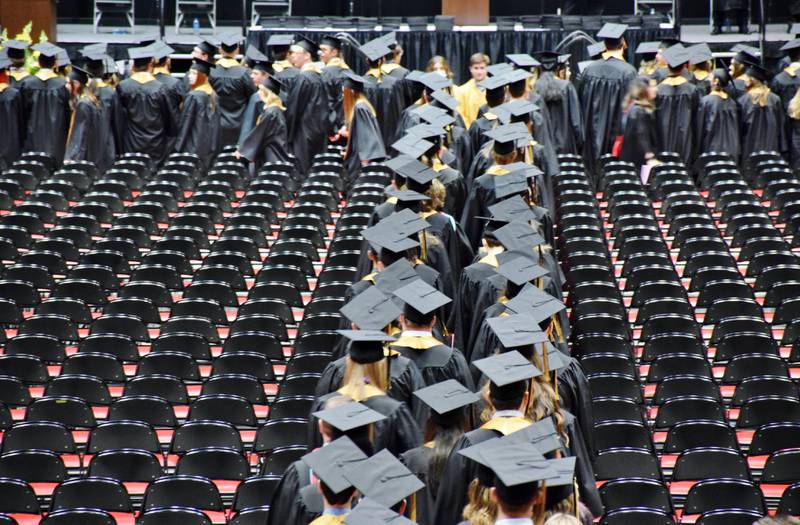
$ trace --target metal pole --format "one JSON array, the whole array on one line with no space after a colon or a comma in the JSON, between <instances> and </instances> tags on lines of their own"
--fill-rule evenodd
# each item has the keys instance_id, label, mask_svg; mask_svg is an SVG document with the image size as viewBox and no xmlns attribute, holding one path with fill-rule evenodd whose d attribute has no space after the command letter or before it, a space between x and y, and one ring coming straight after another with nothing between
<instances>
[{"instance_id":1,"label":"metal pole","mask_svg":"<svg viewBox=\"0 0 800 525\"><path fill-rule=\"evenodd\" d=\"M760 0L760 11L761 23L760 40L761 62L762 66L766 66L766 59L765 55L766 47L766 38L767 16L767 4L768 0Z\"/></svg>"},{"instance_id":2,"label":"metal pole","mask_svg":"<svg viewBox=\"0 0 800 525\"><path fill-rule=\"evenodd\" d=\"M242 33L245 38L247 37L247 21L246 23L247 15L247 0L242 0L242 10L241 19Z\"/></svg>"},{"instance_id":3,"label":"metal pole","mask_svg":"<svg viewBox=\"0 0 800 525\"><path fill-rule=\"evenodd\" d=\"M165 0L159 0L159 31L160 39L164 40L165 36Z\"/></svg>"}]
</instances>

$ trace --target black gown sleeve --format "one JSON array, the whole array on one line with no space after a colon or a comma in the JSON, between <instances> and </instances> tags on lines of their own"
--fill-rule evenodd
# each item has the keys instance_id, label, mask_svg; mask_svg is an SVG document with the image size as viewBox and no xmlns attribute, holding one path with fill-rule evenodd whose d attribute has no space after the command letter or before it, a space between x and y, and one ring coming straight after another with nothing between
<instances>
[{"instance_id":1,"label":"black gown sleeve","mask_svg":"<svg viewBox=\"0 0 800 525\"><path fill-rule=\"evenodd\" d=\"M351 145L354 155L355 153L360 161L367 161L379 160L386 157L386 152L376 117L370 111L364 104L357 104L355 108L353 125L352 127L355 132L355 136L351 138Z\"/></svg>"},{"instance_id":2,"label":"black gown sleeve","mask_svg":"<svg viewBox=\"0 0 800 525\"><path fill-rule=\"evenodd\" d=\"M444 525L453 525L461 521L464 507L468 501L467 492L470 483L476 476L477 469L469 459L457 452L467 448L472 444L466 435L460 438L453 447L448 457L440 478L447 481L440 484L435 500L432 523Z\"/></svg>"},{"instance_id":3,"label":"black gown sleeve","mask_svg":"<svg viewBox=\"0 0 800 525\"><path fill-rule=\"evenodd\" d=\"M567 432L569 439L569 453L577 458L575 470L579 489L580 500L586 505L595 517L597 517L603 514L603 506L597 489L595 477L592 464L592 457L588 450L581 434L574 423L567 425Z\"/></svg>"},{"instance_id":4,"label":"black gown sleeve","mask_svg":"<svg viewBox=\"0 0 800 525\"><path fill-rule=\"evenodd\" d=\"M280 481L273 494L270 506L270 510L267 521L267 525L279 525L294 524L298 523L299 506L298 501L300 486L299 478L296 464L292 464L284 473Z\"/></svg>"},{"instance_id":5,"label":"black gown sleeve","mask_svg":"<svg viewBox=\"0 0 800 525\"><path fill-rule=\"evenodd\" d=\"M201 109L199 106L199 99L191 92L185 97L178 126L178 131L175 142L174 148L176 152L186 152L191 137L195 130Z\"/></svg>"},{"instance_id":6,"label":"black gown sleeve","mask_svg":"<svg viewBox=\"0 0 800 525\"><path fill-rule=\"evenodd\" d=\"M273 120L273 114L268 111L264 111L261 115L261 117L257 124L251 129L239 146L239 151L243 157L252 162L261 154L266 150L266 146L270 143L280 129Z\"/></svg>"},{"instance_id":7,"label":"black gown sleeve","mask_svg":"<svg viewBox=\"0 0 800 525\"><path fill-rule=\"evenodd\" d=\"M90 144L93 133L97 132L94 128L92 120L92 113L86 101L80 101L76 106L73 120L71 126L71 131L69 136L65 154L65 160L81 161L86 160L93 161L89 158Z\"/></svg>"}]
</instances>

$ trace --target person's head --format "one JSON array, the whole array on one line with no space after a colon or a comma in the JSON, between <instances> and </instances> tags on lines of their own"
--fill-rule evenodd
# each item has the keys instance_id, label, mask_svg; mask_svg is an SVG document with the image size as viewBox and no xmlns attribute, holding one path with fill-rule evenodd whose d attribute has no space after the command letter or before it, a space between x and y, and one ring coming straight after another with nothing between
<instances>
[{"instance_id":1,"label":"person's head","mask_svg":"<svg viewBox=\"0 0 800 525\"><path fill-rule=\"evenodd\" d=\"M631 81L626 98L626 106L631 104L648 105L655 99L657 92L657 86L651 86L651 82L654 83L656 82L649 77L640 75L636 77Z\"/></svg>"},{"instance_id":2,"label":"person's head","mask_svg":"<svg viewBox=\"0 0 800 525\"><path fill-rule=\"evenodd\" d=\"M226 58L234 58L240 52L239 42L235 42L234 40L229 40L221 43L219 49L220 55Z\"/></svg>"},{"instance_id":3,"label":"person's head","mask_svg":"<svg viewBox=\"0 0 800 525\"><path fill-rule=\"evenodd\" d=\"M529 381L517 381L501 387L491 382L487 382L482 392L483 398L489 413L506 410L516 410L524 412L528 404L529 394Z\"/></svg>"},{"instance_id":4,"label":"person's head","mask_svg":"<svg viewBox=\"0 0 800 525\"><path fill-rule=\"evenodd\" d=\"M452 72L449 65L447 61L443 56L439 55L434 55L428 62L426 68L426 72L435 72L447 78L452 78Z\"/></svg>"},{"instance_id":5,"label":"person's head","mask_svg":"<svg viewBox=\"0 0 800 525\"><path fill-rule=\"evenodd\" d=\"M484 80L487 76L486 68L490 63L489 57L483 53L476 53L471 56L469 62L469 71L472 79L478 82Z\"/></svg>"},{"instance_id":6,"label":"person's head","mask_svg":"<svg viewBox=\"0 0 800 525\"><path fill-rule=\"evenodd\" d=\"M82 95L89 80L89 78L86 72L77 68L73 68L67 76L65 86L73 98L77 98Z\"/></svg>"},{"instance_id":7,"label":"person's head","mask_svg":"<svg viewBox=\"0 0 800 525\"><path fill-rule=\"evenodd\" d=\"M404 52L403 47L399 44L395 44L391 54L393 64L401 65Z\"/></svg>"},{"instance_id":8,"label":"person's head","mask_svg":"<svg viewBox=\"0 0 800 525\"><path fill-rule=\"evenodd\" d=\"M307 64L312 63L316 58L318 50L316 44L306 39L301 39L290 46L288 59L293 66L297 68L300 68Z\"/></svg>"},{"instance_id":9,"label":"person's head","mask_svg":"<svg viewBox=\"0 0 800 525\"><path fill-rule=\"evenodd\" d=\"M319 58L325 65L333 58L339 57L340 53L340 47L341 45L338 39L326 36L321 39L319 46Z\"/></svg>"},{"instance_id":10,"label":"person's head","mask_svg":"<svg viewBox=\"0 0 800 525\"><path fill-rule=\"evenodd\" d=\"M57 56L47 56L43 53L39 55L38 62L40 67L44 69L52 69L56 67L57 61Z\"/></svg>"},{"instance_id":11,"label":"person's head","mask_svg":"<svg viewBox=\"0 0 800 525\"><path fill-rule=\"evenodd\" d=\"M338 493L334 493L321 479L318 484L318 488L324 499L326 505L330 507L349 508L355 495L356 490L352 486Z\"/></svg>"},{"instance_id":12,"label":"person's head","mask_svg":"<svg viewBox=\"0 0 800 525\"><path fill-rule=\"evenodd\" d=\"M132 66L132 70L135 72L139 72L152 71L153 67L152 59L148 58L143 58L139 59L134 59Z\"/></svg>"},{"instance_id":13,"label":"person's head","mask_svg":"<svg viewBox=\"0 0 800 525\"><path fill-rule=\"evenodd\" d=\"M728 86L730 82L730 76L727 70L722 68L714 69L711 75L711 85L713 89L720 90L725 90Z\"/></svg>"},{"instance_id":14,"label":"person's head","mask_svg":"<svg viewBox=\"0 0 800 525\"><path fill-rule=\"evenodd\" d=\"M195 60L190 68L188 73L190 85L194 87L200 86L207 83L210 72L211 66L209 62L199 60Z\"/></svg>"},{"instance_id":15,"label":"person's head","mask_svg":"<svg viewBox=\"0 0 800 525\"><path fill-rule=\"evenodd\" d=\"M421 207L423 212L438 211L443 211L446 197L446 189L442 183L437 179L433 179L424 194L430 198L430 200L421 202Z\"/></svg>"},{"instance_id":16,"label":"person's head","mask_svg":"<svg viewBox=\"0 0 800 525\"><path fill-rule=\"evenodd\" d=\"M487 89L485 93L487 104L490 108L495 107L501 105L505 102L506 96L506 89L504 85L499 88L495 89Z\"/></svg>"},{"instance_id":17,"label":"person's head","mask_svg":"<svg viewBox=\"0 0 800 525\"><path fill-rule=\"evenodd\" d=\"M255 68L251 70L250 77L253 83L256 87L260 86L265 79L269 76L267 72L261 69Z\"/></svg>"},{"instance_id":18,"label":"person's head","mask_svg":"<svg viewBox=\"0 0 800 525\"><path fill-rule=\"evenodd\" d=\"M558 513L550 516L544 523L544 525L581 525L581 521L579 519L572 515L564 513Z\"/></svg>"},{"instance_id":19,"label":"person's head","mask_svg":"<svg viewBox=\"0 0 800 525\"><path fill-rule=\"evenodd\" d=\"M216 46L207 40L203 40L194 47L192 51L192 59L199 59L211 62L213 56L216 52Z\"/></svg>"},{"instance_id":20,"label":"person's head","mask_svg":"<svg viewBox=\"0 0 800 525\"><path fill-rule=\"evenodd\" d=\"M621 37L616 39L604 39L605 46L607 51L623 50L628 46L624 37Z\"/></svg>"},{"instance_id":21,"label":"person's head","mask_svg":"<svg viewBox=\"0 0 800 525\"><path fill-rule=\"evenodd\" d=\"M435 309L425 314L407 304L406 303L403 314L400 317L400 323L403 330L431 330L436 321Z\"/></svg>"},{"instance_id":22,"label":"person's head","mask_svg":"<svg viewBox=\"0 0 800 525\"><path fill-rule=\"evenodd\" d=\"M495 478L495 485L490 492L492 500L496 503L498 510L498 519L511 518L529 518L532 516L534 507L538 504L543 496L543 491L541 491L537 482L526 483L510 487L502 483L499 478Z\"/></svg>"},{"instance_id":23,"label":"person's head","mask_svg":"<svg viewBox=\"0 0 800 525\"><path fill-rule=\"evenodd\" d=\"M528 86L527 79L523 79L513 82L508 85L508 93L511 98L516 99L522 98L527 96Z\"/></svg>"}]
</instances>

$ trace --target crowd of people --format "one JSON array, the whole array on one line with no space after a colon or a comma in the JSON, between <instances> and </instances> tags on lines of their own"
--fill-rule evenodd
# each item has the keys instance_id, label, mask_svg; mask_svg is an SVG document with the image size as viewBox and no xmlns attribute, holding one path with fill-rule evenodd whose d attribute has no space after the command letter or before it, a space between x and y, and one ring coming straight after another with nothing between
<instances>
[{"instance_id":1,"label":"crowd of people","mask_svg":"<svg viewBox=\"0 0 800 525\"><path fill-rule=\"evenodd\" d=\"M581 154L597 184L600 157L610 153L645 170L661 151L677 152L687 164L703 151L724 151L739 159L759 150L777 151L800 163L800 39L785 44L786 66L776 77L760 65L757 50L740 44L728 69L718 67L706 44L687 47L675 41L641 43L635 51L638 67L626 62L625 25L607 23L573 77L570 56L547 50L510 54L494 65L483 52L469 57L470 81L455 86L446 57L433 56L424 72L402 67L402 50L392 33L363 44L342 33L318 41L273 34L264 50L248 45L242 63L239 34L197 43L189 72L182 78L171 75L171 48L162 41L129 50L130 68L122 75L102 44L84 47L80 65L70 63L63 50L50 43L35 44L38 66L33 72L24 67L28 43L2 41L0 74L0 169L10 165L25 151L42 151L61 163L89 160L103 172L123 152L145 153L159 163L172 152L195 153L205 168L225 149L257 170L268 161L294 161L300 174L308 172L316 155L333 146L342 153L345 188L369 165L381 162L394 173L385 202L376 207L365 231L358 281L347 289L340 344L318 382L309 427L309 455L289 466L273 498L268 522L276 525L415 521L423 525L558 524L589 523L603 512L591 464L594 453L591 398L587 379L568 349L569 324L563 299L563 276L553 253L556 210L553 183L559 171L558 154ZM343 59L343 46L354 46L367 71L357 75Z\"/></svg>"}]
</instances>

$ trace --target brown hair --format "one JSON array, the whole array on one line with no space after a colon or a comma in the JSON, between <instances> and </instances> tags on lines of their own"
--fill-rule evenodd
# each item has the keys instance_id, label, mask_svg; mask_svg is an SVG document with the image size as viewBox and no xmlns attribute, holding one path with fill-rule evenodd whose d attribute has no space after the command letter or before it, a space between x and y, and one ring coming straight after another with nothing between
<instances>
[{"instance_id":1,"label":"brown hair","mask_svg":"<svg viewBox=\"0 0 800 525\"><path fill-rule=\"evenodd\" d=\"M438 64L442 66L445 71L446 75L448 79L452 78L453 74L448 62L444 56L438 55L434 55L428 62L426 68L426 72L430 72L434 71L434 66Z\"/></svg>"},{"instance_id":2,"label":"brown hair","mask_svg":"<svg viewBox=\"0 0 800 525\"><path fill-rule=\"evenodd\" d=\"M491 63L489 56L483 53L475 53L470 56L469 62L469 66L471 66L482 63L488 65Z\"/></svg>"},{"instance_id":3,"label":"brown hair","mask_svg":"<svg viewBox=\"0 0 800 525\"><path fill-rule=\"evenodd\" d=\"M624 103L624 108L634 104L642 107L649 112L654 111L654 105L647 95L647 91L649 87L650 78L645 76L638 76L631 81Z\"/></svg>"},{"instance_id":4,"label":"brown hair","mask_svg":"<svg viewBox=\"0 0 800 525\"><path fill-rule=\"evenodd\" d=\"M788 112L789 116L793 119L800 119L800 87L798 89L793 97L790 102Z\"/></svg>"},{"instance_id":5,"label":"brown hair","mask_svg":"<svg viewBox=\"0 0 800 525\"><path fill-rule=\"evenodd\" d=\"M347 88L343 88L343 109L346 122L349 126L352 122L356 104L361 103L367 104L372 114L376 114L374 108L363 93Z\"/></svg>"},{"instance_id":6,"label":"brown hair","mask_svg":"<svg viewBox=\"0 0 800 525\"><path fill-rule=\"evenodd\" d=\"M477 478L471 481L468 490L468 502L463 511L463 518L471 525L494 525L497 514L497 507L490 495L490 488L482 485Z\"/></svg>"}]
</instances>

